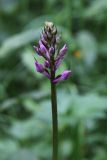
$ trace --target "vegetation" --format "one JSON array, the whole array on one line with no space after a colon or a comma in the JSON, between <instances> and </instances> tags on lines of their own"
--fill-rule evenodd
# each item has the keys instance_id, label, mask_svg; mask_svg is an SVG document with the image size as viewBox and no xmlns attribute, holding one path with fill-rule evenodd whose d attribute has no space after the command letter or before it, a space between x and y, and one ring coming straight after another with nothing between
<instances>
[{"instance_id":1,"label":"vegetation","mask_svg":"<svg viewBox=\"0 0 107 160\"><path fill-rule=\"evenodd\" d=\"M45 21L53 21L58 28L62 39L62 45L66 42L69 48L65 60L58 71L59 74L66 68L72 70L72 77L68 80L57 85L58 99L58 110L59 132L59 150L60 160L107 160L107 129L106 125L107 121L107 75L106 71L107 65L107 17L107 0L36 0L1 0L0 3L0 160L50 160L52 151L52 139L51 116L50 91L50 84L48 79L35 71L34 60L32 54L35 54L33 47L33 45L37 44L41 31Z\"/></svg>"}]
</instances>

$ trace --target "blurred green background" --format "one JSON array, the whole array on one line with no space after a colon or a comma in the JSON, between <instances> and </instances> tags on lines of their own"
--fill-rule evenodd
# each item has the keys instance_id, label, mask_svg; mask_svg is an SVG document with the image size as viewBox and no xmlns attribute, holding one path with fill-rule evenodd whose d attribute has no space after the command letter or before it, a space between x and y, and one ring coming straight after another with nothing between
<instances>
[{"instance_id":1,"label":"blurred green background","mask_svg":"<svg viewBox=\"0 0 107 160\"><path fill-rule=\"evenodd\" d=\"M51 160L52 144L51 114L50 93L50 85L47 79L35 71L33 55L34 54L33 45L36 44L40 36L41 31L45 21L53 21L57 27L62 37L62 44L67 43L69 50L58 72L60 72L65 69L72 69L72 77L68 80L57 85L58 99L59 132L59 160L107 160L107 0L0 0L0 160Z\"/></svg>"}]
</instances>

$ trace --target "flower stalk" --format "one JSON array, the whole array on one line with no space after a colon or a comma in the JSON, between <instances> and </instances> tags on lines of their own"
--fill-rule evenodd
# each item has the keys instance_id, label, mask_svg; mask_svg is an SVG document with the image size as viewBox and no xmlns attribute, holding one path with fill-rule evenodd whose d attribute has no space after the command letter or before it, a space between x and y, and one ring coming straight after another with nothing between
<instances>
[{"instance_id":1,"label":"flower stalk","mask_svg":"<svg viewBox=\"0 0 107 160\"><path fill-rule=\"evenodd\" d=\"M53 135L53 147L52 160L58 160L58 125L57 110L57 99L56 92L56 88L55 83L54 85L51 81L51 97L52 111L52 121Z\"/></svg>"},{"instance_id":2,"label":"flower stalk","mask_svg":"<svg viewBox=\"0 0 107 160\"><path fill-rule=\"evenodd\" d=\"M58 158L58 125L57 110L57 99L56 90L56 86L53 82L53 81L55 77L55 70L54 65L55 67L54 62L55 64L53 54L51 57L51 99L52 113L52 123L53 137L53 149L52 156L52 160L57 160Z\"/></svg>"},{"instance_id":3,"label":"flower stalk","mask_svg":"<svg viewBox=\"0 0 107 160\"><path fill-rule=\"evenodd\" d=\"M56 72L60 65L63 60L67 50L67 46L66 44L59 50L58 46L59 42L59 36L57 33L57 29L52 22L46 22L43 30L39 41L38 46L34 46L35 51L37 52L38 56L41 56L44 60L44 64L40 64L35 58L35 65L37 72L41 73L47 77L50 81L51 87L51 97L52 111L52 115L53 141L53 149L52 160L58 160L58 126L57 109L57 101L56 88L56 84L60 82L61 81L65 80L69 78L71 74L71 71L67 70L63 71L61 74L56 76Z\"/></svg>"}]
</instances>

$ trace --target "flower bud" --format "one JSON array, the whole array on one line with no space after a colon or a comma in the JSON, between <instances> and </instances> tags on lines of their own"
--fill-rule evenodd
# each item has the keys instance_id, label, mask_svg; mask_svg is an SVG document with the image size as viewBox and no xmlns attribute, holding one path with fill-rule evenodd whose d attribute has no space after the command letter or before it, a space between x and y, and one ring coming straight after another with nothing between
<instances>
[{"instance_id":1,"label":"flower bud","mask_svg":"<svg viewBox=\"0 0 107 160\"><path fill-rule=\"evenodd\" d=\"M43 39L47 40L47 34L44 32L46 31L42 31L42 32L41 38L45 38Z\"/></svg>"},{"instance_id":2,"label":"flower bud","mask_svg":"<svg viewBox=\"0 0 107 160\"><path fill-rule=\"evenodd\" d=\"M44 66L47 68L51 67L50 66L49 62L46 60L45 59Z\"/></svg>"},{"instance_id":3,"label":"flower bud","mask_svg":"<svg viewBox=\"0 0 107 160\"><path fill-rule=\"evenodd\" d=\"M48 47L48 44L46 40L42 37L41 42L42 40L43 45L46 47Z\"/></svg>"},{"instance_id":4,"label":"flower bud","mask_svg":"<svg viewBox=\"0 0 107 160\"><path fill-rule=\"evenodd\" d=\"M53 37L51 41L54 46L56 42L56 39L54 35L53 36Z\"/></svg>"},{"instance_id":5,"label":"flower bud","mask_svg":"<svg viewBox=\"0 0 107 160\"><path fill-rule=\"evenodd\" d=\"M49 50L49 54L51 55L55 54L55 48L54 47L50 47Z\"/></svg>"},{"instance_id":6,"label":"flower bud","mask_svg":"<svg viewBox=\"0 0 107 160\"><path fill-rule=\"evenodd\" d=\"M65 44L61 50L59 52L59 57L62 58L63 58L67 50L67 45Z\"/></svg>"},{"instance_id":7,"label":"flower bud","mask_svg":"<svg viewBox=\"0 0 107 160\"><path fill-rule=\"evenodd\" d=\"M59 44L60 42L61 36L57 35L59 36L56 36L56 43Z\"/></svg>"},{"instance_id":8,"label":"flower bud","mask_svg":"<svg viewBox=\"0 0 107 160\"><path fill-rule=\"evenodd\" d=\"M35 64L37 72L43 73L44 72L44 68L42 64L41 64L37 61L36 60Z\"/></svg>"},{"instance_id":9,"label":"flower bud","mask_svg":"<svg viewBox=\"0 0 107 160\"><path fill-rule=\"evenodd\" d=\"M43 44L41 40L39 42L39 48L41 52L42 54L43 52L43 54L47 52L47 49L46 48Z\"/></svg>"},{"instance_id":10,"label":"flower bud","mask_svg":"<svg viewBox=\"0 0 107 160\"><path fill-rule=\"evenodd\" d=\"M60 50L58 55L57 56L57 57L55 61L55 69L57 70L61 63L67 50L67 48L66 43L61 50Z\"/></svg>"},{"instance_id":11,"label":"flower bud","mask_svg":"<svg viewBox=\"0 0 107 160\"><path fill-rule=\"evenodd\" d=\"M57 34L57 30L55 26L52 31L52 34L55 35Z\"/></svg>"},{"instance_id":12,"label":"flower bud","mask_svg":"<svg viewBox=\"0 0 107 160\"><path fill-rule=\"evenodd\" d=\"M38 55L41 56L41 52L40 52L38 47L34 46L33 46Z\"/></svg>"},{"instance_id":13,"label":"flower bud","mask_svg":"<svg viewBox=\"0 0 107 160\"><path fill-rule=\"evenodd\" d=\"M71 75L71 71L67 70L63 71L65 72L62 72L62 74L57 76L53 81L53 83L57 84L59 82L63 80L64 80L68 79Z\"/></svg>"},{"instance_id":14,"label":"flower bud","mask_svg":"<svg viewBox=\"0 0 107 160\"><path fill-rule=\"evenodd\" d=\"M43 73L44 75L50 79L51 77L49 72L46 68Z\"/></svg>"},{"instance_id":15,"label":"flower bud","mask_svg":"<svg viewBox=\"0 0 107 160\"><path fill-rule=\"evenodd\" d=\"M54 26L55 25L51 22L46 21L45 23L45 27L52 30Z\"/></svg>"}]
</instances>

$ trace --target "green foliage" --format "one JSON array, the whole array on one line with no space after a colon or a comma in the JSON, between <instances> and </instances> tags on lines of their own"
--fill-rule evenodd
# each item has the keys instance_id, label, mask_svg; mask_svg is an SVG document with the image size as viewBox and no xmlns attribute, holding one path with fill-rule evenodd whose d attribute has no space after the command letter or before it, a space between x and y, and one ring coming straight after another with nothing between
<instances>
[{"instance_id":1,"label":"green foliage","mask_svg":"<svg viewBox=\"0 0 107 160\"><path fill-rule=\"evenodd\" d=\"M61 47L64 43L68 44L69 49L64 61L61 65L61 68L57 71L57 75L66 68L72 69L72 77L68 81L64 82L57 86L58 98L59 136L59 145L60 143L59 152L59 159L64 160L107 160L107 154L106 150L107 146L107 131L106 127L107 119L107 75L106 71L107 65L107 20L107 0L92 0L94 1L86 0L49 0L45 1L39 0L25 0L21 1L15 0L1 0L0 3L0 160L46 160L51 159L52 145L51 115L50 94L50 85L48 80L35 71L34 60L35 54L33 46L37 41L40 35L44 21L53 21L57 26L62 38L62 42Z\"/></svg>"}]
</instances>

